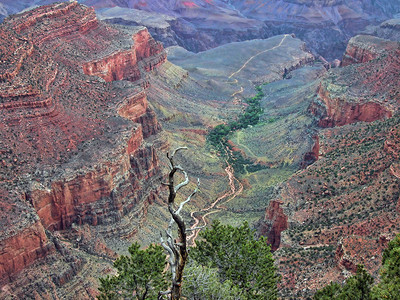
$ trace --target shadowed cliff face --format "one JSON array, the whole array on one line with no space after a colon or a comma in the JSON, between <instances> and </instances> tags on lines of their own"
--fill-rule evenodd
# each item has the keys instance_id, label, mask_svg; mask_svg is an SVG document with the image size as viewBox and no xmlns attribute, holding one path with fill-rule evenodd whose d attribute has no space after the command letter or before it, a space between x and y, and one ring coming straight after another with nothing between
<instances>
[{"instance_id":1,"label":"shadowed cliff face","mask_svg":"<svg viewBox=\"0 0 400 300\"><path fill-rule=\"evenodd\" d=\"M391 19L384 22L378 26L370 26L366 29L364 33L370 35L376 36L382 38L394 41L399 41L400 39L400 19L398 18L396 19Z\"/></svg>"},{"instance_id":2,"label":"shadowed cliff face","mask_svg":"<svg viewBox=\"0 0 400 300\"><path fill-rule=\"evenodd\" d=\"M399 113L400 96L399 85L400 72L399 44L370 36L356 36L350 40L343 61L344 67L330 70L322 80L318 91L318 95L309 108L313 114L319 118L319 126L332 128L320 129L318 143L318 160L304 170L297 173L282 185L276 200L279 206L272 202L266 211L262 229L268 228L266 234L275 241L280 240L280 248L276 253L283 276L282 289L284 294L298 297L310 295L316 289L333 281L343 281L347 272L355 272L356 264L363 263L373 275L377 277L381 259L381 254L387 243L399 230L399 180L398 151ZM281 231L285 226L284 215L288 218L288 230Z\"/></svg>"},{"instance_id":3,"label":"shadowed cliff face","mask_svg":"<svg viewBox=\"0 0 400 300\"><path fill-rule=\"evenodd\" d=\"M72 253L54 234L60 229L75 242L77 229L85 224L93 226L108 226L107 230L97 230L100 239L110 234L114 236L129 236L137 230L136 226L145 217L148 205L157 198L159 184L154 182L160 175L156 150L146 139L150 137L154 140L161 129L152 110L148 107L146 91L148 85L147 74L165 61L166 55L161 44L153 40L145 28L139 27L129 31L113 28L98 21L93 9L82 6L75 1L42 7L10 18L0 26L1 45L0 50L0 174L1 181L0 218L3 229L0 238L0 281L3 285L10 281L15 284L13 293L20 298L38 288L38 279L43 278L42 288L57 295L57 288L72 279L85 263L79 253ZM34 263L39 270L52 260L60 262L59 277L53 277L42 274L35 279L24 283L18 282L18 274ZM111 254L99 241L98 252ZM3 290L7 294L7 285Z\"/></svg>"}]
</instances>

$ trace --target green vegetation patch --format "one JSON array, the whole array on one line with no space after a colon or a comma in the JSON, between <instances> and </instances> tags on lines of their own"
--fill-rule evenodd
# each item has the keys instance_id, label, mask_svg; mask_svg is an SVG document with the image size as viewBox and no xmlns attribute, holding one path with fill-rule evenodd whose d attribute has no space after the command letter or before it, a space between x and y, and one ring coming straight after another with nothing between
<instances>
[{"instance_id":1,"label":"green vegetation patch","mask_svg":"<svg viewBox=\"0 0 400 300\"><path fill-rule=\"evenodd\" d=\"M256 163L244 157L239 151L235 151L232 146L228 144L228 140L232 133L238 130L246 128L250 126L254 126L258 123L263 112L260 101L265 96L261 86L256 86L257 93L254 97L248 98L245 101L248 105L243 113L235 121L231 121L226 124L222 124L218 125L211 130L207 136L207 140L211 146L215 148L220 154L228 160L228 163L232 165L236 172L242 174L246 172L255 172L266 167Z\"/></svg>"}]
</instances>

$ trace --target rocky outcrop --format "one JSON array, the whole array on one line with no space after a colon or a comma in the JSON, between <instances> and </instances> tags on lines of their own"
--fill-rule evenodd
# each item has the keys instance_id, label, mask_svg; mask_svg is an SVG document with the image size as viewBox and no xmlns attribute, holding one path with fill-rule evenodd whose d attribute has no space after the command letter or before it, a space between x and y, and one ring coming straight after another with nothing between
<instances>
[{"instance_id":1,"label":"rocky outcrop","mask_svg":"<svg viewBox=\"0 0 400 300\"><path fill-rule=\"evenodd\" d=\"M305 168L313 163L318 160L319 156L320 145L319 144L319 138L320 137L316 136L314 138L314 144L310 152L305 153L303 160L301 163L301 168Z\"/></svg>"},{"instance_id":2,"label":"rocky outcrop","mask_svg":"<svg viewBox=\"0 0 400 300\"><path fill-rule=\"evenodd\" d=\"M348 44L344 55L342 61L341 65L345 66L356 63L364 63L372 60L380 56L393 46L393 43L379 38L368 35L358 35L358 36L351 38Z\"/></svg>"},{"instance_id":3,"label":"rocky outcrop","mask_svg":"<svg viewBox=\"0 0 400 300\"><path fill-rule=\"evenodd\" d=\"M400 39L400 18L396 18L398 19L391 19L386 21L382 23L378 26L369 26L363 33L370 35L377 36L377 37L382 38L393 41L399 41Z\"/></svg>"},{"instance_id":4,"label":"rocky outcrop","mask_svg":"<svg viewBox=\"0 0 400 300\"><path fill-rule=\"evenodd\" d=\"M146 152L139 150L143 138L140 128L135 131L137 136L133 135L127 143L126 147L119 156L120 159L109 163L103 163L96 166L94 170L75 177L68 180L58 181L54 181L48 189L32 189L28 195L28 199L32 204L46 229L52 230L62 230L70 228L73 222L79 225L84 224L96 225L103 224L110 224L116 222L133 209L132 203L138 204L147 200L138 196L141 186L133 183L139 181L143 175L137 173L131 164L130 159L131 156L144 156L142 159L149 160L146 166L141 167L142 172L146 172L150 178L157 170L157 159L153 156L148 157ZM114 195L118 191L119 195ZM130 199L129 204L127 199Z\"/></svg>"},{"instance_id":5,"label":"rocky outcrop","mask_svg":"<svg viewBox=\"0 0 400 300\"><path fill-rule=\"evenodd\" d=\"M398 58L400 51L398 43L393 42L370 36L361 35L353 38L350 42L343 60L341 68L332 69L329 73L322 81L318 91L318 101L314 101L309 110L315 115L319 117L319 126L326 127L341 126L361 121L366 122L370 122L384 118L389 118L398 111L400 100L399 94L398 81L400 62Z\"/></svg>"},{"instance_id":6,"label":"rocky outcrop","mask_svg":"<svg viewBox=\"0 0 400 300\"><path fill-rule=\"evenodd\" d=\"M0 283L10 282L11 276L19 272L37 260L44 257L49 254L50 251L54 251L54 245L48 240L43 227L40 221L37 221L14 235L1 240L0 267Z\"/></svg>"},{"instance_id":7,"label":"rocky outcrop","mask_svg":"<svg viewBox=\"0 0 400 300\"><path fill-rule=\"evenodd\" d=\"M109 56L99 59L101 60L87 62L83 66L84 74L102 77L105 81L109 82L123 79L135 82L140 79L143 78L140 71L139 63L143 61L143 67L148 73L166 60L166 55L161 44L156 42L150 35L147 29L143 28L134 34L133 37L134 44L130 50L113 53Z\"/></svg>"},{"instance_id":8,"label":"rocky outcrop","mask_svg":"<svg viewBox=\"0 0 400 300\"><path fill-rule=\"evenodd\" d=\"M384 118L388 118L392 116L392 112L382 104L378 102L354 103L348 102L345 100L338 98L332 98L329 93L324 87L320 87L318 94L322 102L326 109L326 116L319 121L319 125L322 127L328 127L341 126L361 121L366 122L370 122Z\"/></svg>"},{"instance_id":9,"label":"rocky outcrop","mask_svg":"<svg viewBox=\"0 0 400 300\"><path fill-rule=\"evenodd\" d=\"M288 228L288 218L285 214L281 206L282 202L276 201L275 200L270 202L269 206L266 211L265 216L264 222L262 222L259 231L261 235L266 236L269 244L271 244L271 250L275 251L279 248L281 241L281 232Z\"/></svg>"},{"instance_id":10,"label":"rocky outcrop","mask_svg":"<svg viewBox=\"0 0 400 300\"><path fill-rule=\"evenodd\" d=\"M60 287L79 277L83 266L87 262L79 251L88 251L89 255L109 256L113 254L103 239L109 237L131 237L146 215L148 206L158 198L160 172L156 149L147 139L157 140L156 134L161 130L154 113L147 103L146 90L150 86L146 75L165 61L166 55L161 44L153 40L146 29L139 27L129 31L108 26L97 20L94 10L72 1L41 7L10 18L0 26L2 41L0 48L1 65L0 70L0 187L6 196L0 198L0 206L7 208L0 211L0 220L5 229L1 237L0 279L5 297L9 288L14 289L20 298L38 288L52 297L65 297ZM76 243L76 234L82 226L97 227L95 247L82 246L81 250L70 250ZM36 279L21 281L18 274L25 274L31 265L50 271L59 264L63 266L57 276L38 274ZM64 235L61 240L58 231ZM41 277L42 283L36 282Z\"/></svg>"},{"instance_id":11,"label":"rocky outcrop","mask_svg":"<svg viewBox=\"0 0 400 300\"><path fill-rule=\"evenodd\" d=\"M339 268L343 268L348 271L352 272L353 274L356 273L357 269L357 266L351 260L351 259L350 255L347 254L342 243L340 242L339 242L335 255L335 259Z\"/></svg>"}]
</instances>

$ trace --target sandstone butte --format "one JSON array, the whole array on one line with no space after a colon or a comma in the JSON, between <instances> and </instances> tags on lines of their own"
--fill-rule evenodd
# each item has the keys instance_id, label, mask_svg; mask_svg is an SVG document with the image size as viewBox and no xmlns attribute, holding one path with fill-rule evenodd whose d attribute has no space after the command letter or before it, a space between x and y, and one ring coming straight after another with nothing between
<instances>
[{"instance_id":1,"label":"sandstone butte","mask_svg":"<svg viewBox=\"0 0 400 300\"><path fill-rule=\"evenodd\" d=\"M284 296L305 297L312 295L313 291L333 281L342 281L356 270L356 265L362 263L377 278L381 261L381 255L389 240L400 231L400 195L399 190L400 168L399 160L400 144L399 106L400 102L400 47L398 43L370 36L360 35L350 40L340 68L332 69L322 80L318 91L318 95L309 108L310 113L315 115L320 128L316 143L310 155L317 159L313 164L293 175L288 181L281 185L279 194L268 206L260 230L264 234L272 241L282 278L281 286Z\"/></svg>"},{"instance_id":2,"label":"sandstone butte","mask_svg":"<svg viewBox=\"0 0 400 300\"><path fill-rule=\"evenodd\" d=\"M166 54L161 44L155 41L144 27L127 30L106 25L97 20L94 10L73 1L45 6L7 18L0 26L0 180L0 282L2 299L31 297L51 299L66 297L68 291L75 291L78 298L93 297L94 291L81 283L71 284L75 276L89 261L78 255L61 236L68 235L67 241L93 239L88 248L109 258L115 255L96 236L130 236L137 230L136 226L145 216L148 205L158 197L160 171L155 148L166 146L158 137L161 128L147 102L148 73L166 60ZM74 230L73 224L98 228L96 232ZM132 218L138 222L125 222L125 218Z\"/></svg>"}]
</instances>

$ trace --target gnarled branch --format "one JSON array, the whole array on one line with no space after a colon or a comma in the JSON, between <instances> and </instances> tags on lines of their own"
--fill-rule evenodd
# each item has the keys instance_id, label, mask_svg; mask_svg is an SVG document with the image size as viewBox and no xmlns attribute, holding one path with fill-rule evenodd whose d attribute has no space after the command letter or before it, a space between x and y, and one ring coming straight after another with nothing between
<instances>
[{"instance_id":1,"label":"gnarled branch","mask_svg":"<svg viewBox=\"0 0 400 300\"><path fill-rule=\"evenodd\" d=\"M169 255L169 263L172 274L172 285L170 291L162 292L159 293L159 300L162 295L170 295L169 299L173 300L180 299L181 293L181 287L183 276L183 272L188 256L187 246L186 225L180 213L186 203L187 204L198 191L200 183L199 179L198 179L196 188L186 199L185 201L181 202L177 209L174 209L176 194L181 188L189 184L189 178L186 171L180 166L175 164L174 159L176 153L181 150L186 150L188 147L179 147L172 152L172 154L167 153L167 157L169 162L170 171L168 175L168 183L163 183L169 187L168 205L168 209L171 215L171 219L165 232L166 236L166 242L161 233L161 244L168 253ZM184 175L185 180L175 186L174 177L177 171ZM178 228L178 236L176 240L173 238L172 231L172 227L175 222Z\"/></svg>"}]
</instances>

